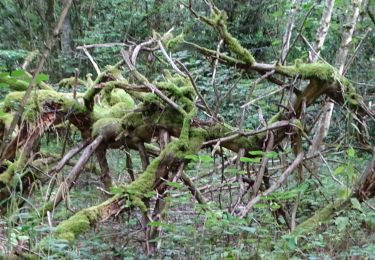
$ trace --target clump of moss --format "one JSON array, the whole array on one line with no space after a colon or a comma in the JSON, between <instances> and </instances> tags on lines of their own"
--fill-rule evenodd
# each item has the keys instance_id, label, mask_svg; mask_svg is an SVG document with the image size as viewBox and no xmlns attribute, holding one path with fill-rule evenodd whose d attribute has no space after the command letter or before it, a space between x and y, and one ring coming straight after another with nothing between
<instances>
[{"instance_id":1,"label":"clump of moss","mask_svg":"<svg viewBox=\"0 0 375 260\"><path fill-rule=\"evenodd\" d=\"M2 108L2 103L0 106L0 121L3 122L5 129L8 129L10 126L13 119L13 114L4 112Z\"/></svg>"},{"instance_id":2,"label":"clump of moss","mask_svg":"<svg viewBox=\"0 0 375 260\"><path fill-rule=\"evenodd\" d=\"M60 223L57 228L56 233L56 237L59 239L64 239L71 243L75 240L77 236L89 228L92 225L90 224L95 222L99 215L99 210L96 208L91 208L80 211L68 219Z\"/></svg>"},{"instance_id":3,"label":"clump of moss","mask_svg":"<svg viewBox=\"0 0 375 260\"><path fill-rule=\"evenodd\" d=\"M183 77L179 75L171 75L168 71L164 71L165 78L166 80L161 82L157 82L154 84L170 98L172 99L179 105L188 113L193 107L193 101L195 97L195 91L189 79ZM155 102L155 97L151 96L146 97L146 102Z\"/></svg>"},{"instance_id":4,"label":"clump of moss","mask_svg":"<svg viewBox=\"0 0 375 260\"><path fill-rule=\"evenodd\" d=\"M25 150L21 150L17 157L16 161L12 163L9 164L8 167L5 172L1 173L0 176L0 187L3 186L11 186L15 187L17 184L20 178L15 178L13 177L17 175L21 176L28 158L26 153Z\"/></svg>"},{"instance_id":5,"label":"clump of moss","mask_svg":"<svg viewBox=\"0 0 375 260\"><path fill-rule=\"evenodd\" d=\"M132 130L144 124L144 120L142 114L143 113L138 112L128 113L125 117L122 118L121 122L124 129Z\"/></svg>"},{"instance_id":6,"label":"clump of moss","mask_svg":"<svg viewBox=\"0 0 375 260\"><path fill-rule=\"evenodd\" d=\"M277 65L275 70L280 73L284 74L288 76L299 76L303 79L316 78L320 79L324 81L334 81L338 73L332 66L326 63L322 63L318 62L314 63L302 63L297 59L295 65L291 66L287 66Z\"/></svg>"},{"instance_id":7,"label":"clump of moss","mask_svg":"<svg viewBox=\"0 0 375 260\"><path fill-rule=\"evenodd\" d=\"M71 77L69 78L65 78L59 81L58 84L59 87L71 88L76 84L76 80L75 77ZM86 82L83 80L78 78L77 80L77 84L80 85L88 87L87 86L87 82Z\"/></svg>"},{"instance_id":8,"label":"clump of moss","mask_svg":"<svg viewBox=\"0 0 375 260\"><path fill-rule=\"evenodd\" d=\"M92 132L92 136L94 137L100 135L101 135L107 140L112 140L116 139L116 137L120 135L122 131L121 122L121 120L117 118L102 118L95 122L93 126Z\"/></svg>"},{"instance_id":9,"label":"clump of moss","mask_svg":"<svg viewBox=\"0 0 375 260\"><path fill-rule=\"evenodd\" d=\"M48 202L46 203L40 208L38 212L40 216L44 216L48 213L46 212L49 211L51 212L53 209L53 202Z\"/></svg>"},{"instance_id":10,"label":"clump of moss","mask_svg":"<svg viewBox=\"0 0 375 260\"><path fill-rule=\"evenodd\" d=\"M129 109L135 107L135 103L132 97L131 97L125 90L116 88L112 90L110 96L110 100L109 105L113 106L114 105L121 102L121 103L125 103L128 107Z\"/></svg>"},{"instance_id":11,"label":"clump of moss","mask_svg":"<svg viewBox=\"0 0 375 260\"><path fill-rule=\"evenodd\" d=\"M125 187L125 190L129 193L133 205L138 207L143 211L147 211L147 208L142 200L143 196L148 192L151 191L156 180L157 173L160 166L166 158L173 159L177 162L178 161L185 160L186 155L196 153L200 148L207 135L206 131L202 129L190 129L191 118L196 114L196 108L186 115L183 120L183 126L179 138L167 144L165 148L161 152L158 157L153 160L152 161L144 172L132 183Z\"/></svg>"},{"instance_id":12,"label":"clump of moss","mask_svg":"<svg viewBox=\"0 0 375 260\"><path fill-rule=\"evenodd\" d=\"M156 172L162 160L162 159L165 155L165 150L163 153L153 160L151 162L147 168L136 180L126 187L126 190L129 194L134 195L143 195L152 189L152 187L154 184L156 177Z\"/></svg>"},{"instance_id":13,"label":"clump of moss","mask_svg":"<svg viewBox=\"0 0 375 260\"><path fill-rule=\"evenodd\" d=\"M256 61L251 52L242 46L237 39L230 34L227 27L227 16L225 12L221 11L215 7L213 11L212 15L210 19L203 17L200 19L209 24L215 28L219 33L222 38L227 45L230 51L235 54L238 59L248 64L252 65L256 63Z\"/></svg>"},{"instance_id":14,"label":"clump of moss","mask_svg":"<svg viewBox=\"0 0 375 260\"><path fill-rule=\"evenodd\" d=\"M92 116L92 118L96 121L103 118L121 118L123 117L133 109L129 108L128 104L123 102L119 102L111 107L109 107L105 105L104 106L96 105L94 106L94 110Z\"/></svg>"},{"instance_id":15,"label":"clump of moss","mask_svg":"<svg viewBox=\"0 0 375 260\"><path fill-rule=\"evenodd\" d=\"M73 99L62 93L57 92L52 90L39 90L36 94L33 92L27 102L25 108L23 118L29 121L33 121L37 118L38 112L46 112L50 109L57 110L55 109L61 110L64 112L75 111L80 113L85 112L84 106L77 101ZM3 102L3 108L5 112L17 111L24 95L24 92L15 91L8 94L5 98Z\"/></svg>"},{"instance_id":16,"label":"clump of moss","mask_svg":"<svg viewBox=\"0 0 375 260\"><path fill-rule=\"evenodd\" d=\"M184 37L185 37L184 33L182 33L180 34L175 37L169 38L166 42L166 44L165 42L167 48L173 50L180 46L184 41Z\"/></svg>"},{"instance_id":17,"label":"clump of moss","mask_svg":"<svg viewBox=\"0 0 375 260\"><path fill-rule=\"evenodd\" d=\"M11 173L13 172L13 170L11 171L7 171L1 174L0 175L0 185L1 183L0 187L5 186L9 185L8 184L11 180L13 176ZM10 166L8 166L13 168L13 165Z\"/></svg>"}]
</instances>

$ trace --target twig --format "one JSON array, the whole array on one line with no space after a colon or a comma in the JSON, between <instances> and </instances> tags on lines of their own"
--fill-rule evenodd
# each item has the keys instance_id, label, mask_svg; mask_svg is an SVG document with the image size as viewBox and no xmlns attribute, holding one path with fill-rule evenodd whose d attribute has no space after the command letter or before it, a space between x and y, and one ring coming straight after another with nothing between
<instances>
[{"instance_id":1,"label":"twig","mask_svg":"<svg viewBox=\"0 0 375 260\"><path fill-rule=\"evenodd\" d=\"M374 14L370 11L370 5L371 5L373 0L369 0L368 4L367 5L366 10L371 20L374 24L375 26L375 18Z\"/></svg>"},{"instance_id":2,"label":"twig","mask_svg":"<svg viewBox=\"0 0 375 260\"><path fill-rule=\"evenodd\" d=\"M189 78L194 89L197 95L201 101L206 110L206 111L210 116L214 118L214 114L213 113L209 107L206 101L198 89L196 83L191 74L183 63L178 60L175 61L181 66L183 71L186 73Z\"/></svg>"},{"instance_id":3,"label":"twig","mask_svg":"<svg viewBox=\"0 0 375 260\"><path fill-rule=\"evenodd\" d=\"M324 157L321 153L320 151L317 151L319 155L327 167L331 177L332 177L332 179L342 186L345 186L340 180L335 177L328 163Z\"/></svg>"},{"instance_id":4,"label":"twig","mask_svg":"<svg viewBox=\"0 0 375 260\"><path fill-rule=\"evenodd\" d=\"M261 167L257 175L256 180L253 186L253 193L252 197L255 198L259 190L261 184L263 180L263 178L267 165L269 159L267 155L272 149L274 144L274 136L272 132L270 130L269 134L269 138L265 152L265 153L262 159Z\"/></svg>"},{"instance_id":5,"label":"twig","mask_svg":"<svg viewBox=\"0 0 375 260\"><path fill-rule=\"evenodd\" d=\"M54 209L61 201L64 197L65 196L65 192L64 190L68 191L72 187L74 183L77 179L82 171L84 166L87 162L88 160L95 151L96 149L101 143L104 139L102 135L98 135L95 139L91 144L87 146L82 154L82 155L67 177L58 191L55 197L52 201Z\"/></svg>"},{"instance_id":6,"label":"twig","mask_svg":"<svg viewBox=\"0 0 375 260\"><path fill-rule=\"evenodd\" d=\"M368 27L365 33L365 34L357 46L353 54L347 63L345 64L342 75L345 75L348 69L351 65L359 50L364 42L367 38L369 34L372 30L372 28Z\"/></svg>"},{"instance_id":7,"label":"twig","mask_svg":"<svg viewBox=\"0 0 375 260\"><path fill-rule=\"evenodd\" d=\"M212 77L211 82L212 87L213 87L216 99L217 105L218 103L219 105L219 100L221 95L216 85L215 79L216 79L217 66L218 66L219 59L220 53L220 49L223 43L223 39L221 39L218 44L217 46L216 53L214 60ZM218 112L218 105L215 108L215 116Z\"/></svg>"},{"instance_id":8,"label":"twig","mask_svg":"<svg viewBox=\"0 0 375 260\"><path fill-rule=\"evenodd\" d=\"M242 136L246 137L258 134L266 131L275 129L285 127L291 124L289 121L285 120L284 121L280 121L276 122L273 124L271 126L249 132L239 132L229 136L221 138L210 140L203 143L203 146L212 145L210 144L215 144L218 142L222 143L230 141L238 137Z\"/></svg>"},{"instance_id":9,"label":"twig","mask_svg":"<svg viewBox=\"0 0 375 260\"><path fill-rule=\"evenodd\" d=\"M89 52L86 48L82 48L82 49L87 57L88 57L94 68L98 76L101 72L100 69L96 62L95 62L93 58Z\"/></svg>"},{"instance_id":10,"label":"twig","mask_svg":"<svg viewBox=\"0 0 375 260\"><path fill-rule=\"evenodd\" d=\"M200 204L206 204L206 200L201 193L195 186L188 176L185 173L181 172L181 178L184 183L188 186L188 188L196 199Z\"/></svg>"},{"instance_id":11,"label":"twig","mask_svg":"<svg viewBox=\"0 0 375 260\"><path fill-rule=\"evenodd\" d=\"M136 65L136 61L139 51L144 47L152 44L155 43L155 38L151 38L151 39L145 42L141 42L143 43L137 45L132 52L131 58L131 62L134 67Z\"/></svg>"},{"instance_id":12,"label":"twig","mask_svg":"<svg viewBox=\"0 0 375 260\"><path fill-rule=\"evenodd\" d=\"M284 60L286 60L287 59L290 52L294 47L297 41L302 34L304 30L304 26L307 19L309 17L316 6L316 3L314 3L310 8L307 13L303 20L301 25L298 31L298 33L292 44L291 44L289 49L286 55Z\"/></svg>"},{"instance_id":13,"label":"twig","mask_svg":"<svg viewBox=\"0 0 375 260\"><path fill-rule=\"evenodd\" d=\"M245 108L252 104L254 104L256 102L265 98L273 95L284 90L286 88L282 88L271 92L268 94L255 99L241 106L241 108ZM275 73L273 72L275 71L270 71L272 72L269 72L265 74L264 74L265 77L263 78L266 78L271 74ZM265 75L267 74L269 75Z\"/></svg>"},{"instance_id":14,"label":"twig","mask_svg":"<svg viewBox=\"0 0 375 260\"><path fill-rule=\"evenodd\" d=\"M145 77L136 70L134 66L131 62L129 58L129 54L126 50L121 50L121 54L122 54L124 60L129 68L130 72L144 85L151 90L152 93L154 93L173 108L185 116L187 113L179 106L173 101L169 98L155 86L148 81Z\"/></svg>"},{"instance_id":15,"label":"twig","mask_svg":"<svg viewBox=\"0 0 375 260\"><path fill-rule=\"evenodd\" d=\"M103 43L101 44L93 44L89 45L77 46L76 49L83 49L98 48L102 48L118 46L121 47L128 47L131 45L124 43Z\"/></svg>"},{"instance_id":16,"label":"twig","mask_svg":"<svg viewBox=\"0 0 375 260\"><path fill-rule=\"evenodd\" d=\"M244 218L247 214L255 204L259 202L262 196L267 196L273 192L281 186L298 165L302 162L304 155L302 151L301 153L299 153L295 159L289 166L282 174L279 178L271 187L261 194L258 195L254 198L248 202L244 209L240 212L239 216Z\"/></svg>"},{"instance_id":17,"label":"twig","mask_svg":"<svg viewBox=\"0 0 375 260\"><path fill-rule=\"evenodd\" d=\"M175 71L180 75L184 77L187 77L187 75L186 75L182 72L181 71L176 65L173 61L173 60L167 53L160 40L158 41L157 42L159 47L162 53L170 64Z\"/></svg>"}]
</instances>

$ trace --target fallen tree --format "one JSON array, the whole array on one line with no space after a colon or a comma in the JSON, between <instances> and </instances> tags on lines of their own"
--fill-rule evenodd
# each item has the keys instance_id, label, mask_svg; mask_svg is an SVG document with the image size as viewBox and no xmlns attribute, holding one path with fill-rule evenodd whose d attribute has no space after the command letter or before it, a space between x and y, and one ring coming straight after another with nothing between
<instances>
[{"instance_id":1,"label":"fallen tree","mask_svg":"<svg viewBox=\"0 0 375 260\"><path fill-rule=\"evenodd\" d=\"M116 187L116 194L99 205L82 210L58 225L55 237L73 243L76 238L98 222L103 221L126 210L138 209L142 212L147 235L145 250L155 252L157 245L149 241L157 232L149 229L147 223L156 220L164 209L162 196L168 196L166 182L181 179L200 204L208 202L183 172L193 156L203 148L228 149L240 158L250 151L261 151L265 153L277 150L281 142L290 141L295 157L273 184L263 175L268 162L265 154L262 159L262 167L253 180L246 180L253 185L253 196L246 201L243 178L236 178L240 185L237 202L233 205L232 212L243 218L262 197L270 194L282 186L289 177L301 167L304 160L303 138L310 145L305 120L306 109L315 104L320 97L327 96L354 115L364 127L366 118L374 118L374 112L367 108L362 98L348 79L338 73L334 67L326 63L305 63L297 59L293 65L258 63L249 50L245 48L228 32L225 13L211 5L211 17L204 17L191 10L196 17L217 31L231 55L224 54L190 43L181 43L194 48L207 57L237 68L246 73L258 72L261 76L259 80L267 80L293 93L288 106L276 114L259 130L252 131L229 125L210 109L189 72L183 64L175 60L165 52L164 46L179 39L171 37L171 31L162 36L155 33L150 39L121 52L122 59L114 65L109 65L92 80L90 75L85 79L71 78L62 80L60 84L74 88L78 84L85 85L85 93L61 93L42 83L28 99L19 126L12 133L12 140L5 147L2 157L3 171L0 175L0 206L2 211L7 211L7 202L14 191L24 194L31 193L32 183L45 177L28 170L38 153L38 144L44 132L64 122L68 122L80 132L83 142L66 154L47 176L53 178L75 154L84 151L54 196L44 203L38 211L40 217L54 210L64 198L83 172L85 165L92 156L97 156L103 184L106 189ZM144 171L129 183L114 183L110 176L106 153L107 149L121 149L138 151ZM163 54L166 61L173 70L165 70L162 80L151 81L137 70L137 58L140 52L159 51ZM1 133L10 128L10 122L24 96L24 91L9 93L2 104ZM361 201L374 197L375 193L373 162L353 195ZM338 207L329 206L329 215L324 208L319 221L307 220L317 224L328 218ZM24 83L7 80L17 90ZM298 79L307 85L300 89L293 83ZM372 151L372 145L368 142L362 149ZM151 198L146 194L156 190L157 197ZM199 110L205 113L204 117L198 115ZM297 227L294 232L307 229ZM366 136L362 136L360 140L366 140ZM152 207L151 200L156 201ZM39 246L45 246L43 241Z\"/></svg>"}]
</instances>

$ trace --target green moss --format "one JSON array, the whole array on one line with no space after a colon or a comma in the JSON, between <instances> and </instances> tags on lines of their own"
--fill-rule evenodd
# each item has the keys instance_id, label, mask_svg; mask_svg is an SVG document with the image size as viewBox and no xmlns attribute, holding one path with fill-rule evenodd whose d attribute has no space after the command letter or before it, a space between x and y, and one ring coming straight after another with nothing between
<instances>
[{"instance_id":1,"label":"green moss","mask_svg":"<svg viewBox=\"0 0 375 260\"><path fill-rule=\"evenodd\" d=\"M111 91L110 98L110 103L108 103L112 106L120 102L126 104L129 109L133 108L135 107L135 103L132 97L122 89L114 89Z\"/></svg>"},{"instance_id":2,"label":"green moss","mask_svg":"<svg viewBox=\"0 0 375 260\"><path fill-rule=\"evenodd\" d=\"M156 178L155 174L156 174L157 169L159 166L162 159L165 155L165 151L152 161L151 162L145 171L133 182L125 189L131 194L142 195L146 193L151 190Z\"/></svg>"},{"instance_id":3,"label":"green moss","mask_svg":"<svg viewBox=\"0 0 375 260\"><path fill-rule=\"evenodd\" d=\"M28 82L22 80L18 80L12 77L8 76L4 77L0 77L0 83L3 83L9 85L9 86L12 90L21 91L25 91L27 88L29 84Z\"/></svg>"},{"instance_id":4,"label":"green moss","mask_svg":"<svg viewBox=\"0 0 375 260\"><path fill-rule=\"evenodd\" d=\"M121 102L119 102L111 107L107 106L103 106L95 105L94 108L92 115L92 118L96 121L103 118L121 118L123 117L132 110L127 103Z\"/></svg>"},{"instance_id":5,"label":"green moss","mask_svg":"<svg viewBox=\"0 0 375 260\"><path fill-rule=\"evenodd\" d=\"M59 87L61 87L72 88L75 84L76 80L75 77L69 77L71 78L66 78L59 81L58 83ZM78 85L86 86L87 88L87 83L81 79L78 78L77 81Z\"/></svg>"},{"instance_id":6,"label":"green moss","mask_svg":"<svg viewBox=\"0 0 375 260\"><path fill-rule=\"evenodd\" d=\"M117 118L102 118L97 121L93 124L92 135L94 137L100 135L102 135L105 139L110 140L114 140L122 131L121 120Z\"/></svg>"},{"instance_id":7,"label":"green moss","mask_svg":"<svg viewBox=\"0 0 375 260\"><path fill-rule=\"evenodd\" d=\"M290 76L299 76L303 79L310 79L314 78L319 79L326 82L332 82L337 81L339 84L343 93L344 98L348 105L352 107L357 107L364 99L358 94L357 94L355 89L348 79L338 73L336 69L330 65L326 63L321 63L319 62L310 64L302 63L296 59L296 64L292 66L286 66L276 65L276 71L282 74Z\"/></svg>"},{"instance_id":8,"label":"green moss","mask_svg":"<svg viewBox=\"0 0 375 260\"><path fill-rule=\"evenodd\" d=\"M88 229L91 225L91 224L95 222L99 215L99 210L94 207L92 208L86 209L79 212L74 215L67 220L64 221L59 224L56 231L56 238L60 239L64 239L72 243L76 238L80 234Z\"/></svg>"},{"instance_id":9,"label":"green moss","mask_svg":"<svg viewBox=\"0 0 375 260\"><path fill-rule=\"evenodd\" d=\"M165 44L167 48L172 50L178 48L181 44L182 43L184 42L184 37L185 37L184 33L182 33L180 34L175 37L168 39Z\"/></svg>"},{"instance_id":10,"label":"green moss","mask_svg":"<svg viewBox=\"0 0 375 260\"><path fill-rule=\"evenodd\" d=\"M140 197L136 196L131 196L131 204L135 207L139 208L142 212L147 212L148 208L147 207Z\"/></svg>"},{"instance_id":11,"label":"green moss","mask_svg":"<svg viewBox=\"0 0 375 260\"><path fill-rule=\"evenodd\" d=\"M136 128L144 124L144 120L141 112L133 112L129 114L122 118L121 122L124 129L128 129L131 130Z\"/></svg>"},{"instance_id":12,"label":"green moss","mask_svg":"<svg viewBox=\"0 0 375 260\"><path fill-rule=\"evenodd\" d=\"M165 94L170 98L176 102L182 109L188 113L192 110L194 106L193 101L195 97L195 91L189 79L183 77L179 75L171 75L168 71L164 71L165 79L167 80L160 82L156 82L155 85ZM159 100L153 96L145 96L145 102L150 103L154 103Z\"/></svg>"},{"instance_id":13,"label":"green moss","mask_svg":"<svg viewBox=\"0 0 375 260\"><path fill-rule=\"evenodd\" d=\"M7 113L3 111L0 108L0 121L4 123L5 128L8 129L10 126L13 119L13 115L11 113ZM0 106L2 106L1 104Z\"/></svg>"},{"instance_id":14,"label":"green moss","mask_svg":"<svg viewBox=\"0 0 375 260\"><path fill-rule=\"evenodd\" d=\"M39 112L43 112L49 109L53 104L53 109L57 109L61 110L65 112L73 111L81 113L85 112L85 108L77 101L67 95L63 93L59 93L55 91L51 90L39 90L35 97L35 92L32 93L26 104L24 112L23 118L29 121L35 121ZM15 91L8 94L5 98L3 102L3 107L4 111L18 111L18 108L24 95L24 92L19 92ZM46 104L51 104L50 106Z\"/></svg>"},{"instance_id":15,"label":"green moss","mask_svg":"<svg viewBox=\"0 0 375 260\"><path fill-rule=\"evenodd\" d=\"M121 118L125 115L131 111L132 107L128 107L130 106L126 103L124 102L120 102L111 107L109 113L111 117L116 118Z\"/></svg>"},{"instance_id":16,"label":"green moss","mask_svg":"<svg viewBox=\"0 0 375 260\"><path fill-rule=\"evenodd\" d=\"M0 175L0 183L1 183L0 187L4 185L16 187L18 183L20 178L15 178L13 177L17 175L21 176L27 161L28 156L25 151L25 149L21 150L15 161L8 166L7 170Z\"/></svg>"},{"instance_id":17,"label":"green moss","mask_svg":"<svg viewBox=\"0 0 375 260\"><path fill-rule=\"evenodd\" d=\"M179 138L167 144L165 148L161 152L158 157L151 161L151 162L145 171L132 183L125 187L126 191L130 194L133 205L139 207L143 211L147 211L147 208L143 202L142 199L145 194L153 189L159 167L164 160L168 157L168 160L172 159L176 162L183 160L185 160L186 155L191 154L195 154L200 148L207 135L206 131L202 129L190 129L191 118L195 115L196 111L195 109L183 118L183 126Z\"/></svg>"},{"instance_id":18,"label":"green moss","mask_svg":"<svg viewBox=\"0 0 375 260\"><path fill-rule=\"evenodd\" d=\"M48 202L44 204L39 210L39 212L38 210L40 216L45 216L48 210L49 211L51 212L53 209L53 202Z\"/></svg>"},{"instance_id":19,"label":"green moss","mask_svg":"<svg viewBox=\"0 0 375 260\"><path fill-rule=\"evenodd\" d=\"M236 38L231 35L228 31L227 24L227 17L226 13L215 8L215 9L210 19L200 18L204 21L212 26L217 29L220 35L224 41L231 52L235 54L238 59L243 61L247 64L254 65L256 61L251 52L242 46Z\"/></svg>"},{"instance_id":20,"label":"green moss","mask_svg":"<svg viewBox=\"0 0 375 260\"><path fill-rule=\"evenodd\" d=\"M299 76L303 79L316 78L320 79L324 81L334 81L336 78L338 74L334 67L326 63L322 63L318 62L314 63L301 63L297 60L296 64L292 66L287 66L277 65L276 67L276 71L285 75L290 76Z\"/></svg>"},{"instance_id":21,"label":"green moss","mask_svg":"<svg viewBox=\"0 0 375 260\"><path fill-rule=\"evenodd\" d=\"M156 94L151 93L147 93L149 94L144 95L143 101L145 105L155 104L159 104L160 103L160 99L159 98Z\"/></svg>"},{"instance_id":22,"label":"green moss","mask_svg":"<svg viewBox=\"0 0 375 260\"><path fill-rule=\"evenodd\" d=\"M12 174L13 170L12 171L8 171L8 170L4 172L5 173L0 174L0 183L1 183L0 187L3 186L7 186L11 180L13 176ZM8 166L11 167L13 168L13 166Z\"/></svg>"}]
</instances>

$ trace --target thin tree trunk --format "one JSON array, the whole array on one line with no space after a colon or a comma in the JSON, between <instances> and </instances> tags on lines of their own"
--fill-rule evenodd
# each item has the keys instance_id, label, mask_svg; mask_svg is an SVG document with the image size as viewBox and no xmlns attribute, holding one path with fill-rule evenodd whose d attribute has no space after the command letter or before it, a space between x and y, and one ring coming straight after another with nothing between
<instances>
[{"instance_id":1,"label":"thin tree trunk","mask_svg":"<svg viewBox=\"0 0 375 260\"><path fill-rule=\"evenodd\" d=\"M63 24L62 24L60 40L61 48L61 52L64 57L71 57L73 52L72 45L73 47L72 40L72 28L70 16L70 13L68 13L64 20ZM63 0L64 4L68 0Z\"/></svg>"},{"instance_id":2,"label":"thin tree trunk","mask_svg":"<svg viewBox=\"0 0 375 260\"><path fill-rule=\"evenodd\" d=\"M336 57L336 66L340 75L343 72L348 54L349 46L351 44L353 35L358 18L360 10L361 0L353 0L352 5L352 10L351 15L348 15L346 25L343 32L340 47ZM324 139L327 135L329 130L334 104L331 102L327 102L323 108L323 112L320 118L314 138L313 145L310 150L312 154L313 153L318 150L322 143Z\"/></svg>"},{"instance_id":3,"label":"thin tree trunk","mask_svg":"<svg viewBox=\"0 0 375 260\"><path fill-rule=\"evenodd\" d=\"M294 27L295 19L295 15L297 10L296 1L294 0L292 0L292 7L290 11L289 10L289 15L286 32L285 33L283 37L283 43L281 53L281 64L284 64L286 61L287 55L289 51L290 45L290 41L292 33Z\"/></svg>"},{"instance_id":4,"label":"thin tree trunk","mask_svg":"<svg viewBox=\"0 0 375 260\"><path fill-rule=\"evenodd\" d=\"M329 30L332 13L334 5L334 0L327 0L326 3L321 20L319 29L318 30L316 35L316 39L313 46L315 51L311 53L311 61L314 62L318 60L320 53L321 50L323 46L327 35Z\"/></svg>"}]
</instances>

